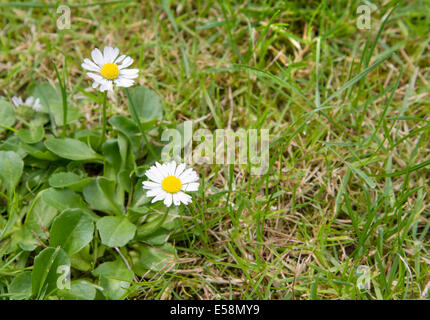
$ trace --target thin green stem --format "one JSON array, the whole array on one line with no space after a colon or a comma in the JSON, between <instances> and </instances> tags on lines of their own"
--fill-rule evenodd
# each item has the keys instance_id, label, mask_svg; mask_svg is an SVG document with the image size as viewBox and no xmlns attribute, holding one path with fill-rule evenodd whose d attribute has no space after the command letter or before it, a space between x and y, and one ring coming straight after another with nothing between
<instances>
[{"instance_id":1,"label":"thin green stem","mask_svg":"<svg viewBox=\"0 0 430 320\"><path fill-rule=\"evenodd\" d=\"M63 125L62 138L65 138L67 130L67 108L68 110L67 103L67 96L64 79L62 79L55 64L53 64L59 84L61 92L62 98L63 118Z\"/></svg>"},{"instance_id":2,"label":"thin green stem","mask_svg":"<svg viewBox=\"0 0 430 320\"><path fill-rule=\"evenodd\" d=\"M107 115L107 110L106 112L107 106L107 91L105 91L103 97L103 102L102 121L102 134L100 146L101 145L104 143L106 137L106 133Z\"/></svg>"}]
</instances>

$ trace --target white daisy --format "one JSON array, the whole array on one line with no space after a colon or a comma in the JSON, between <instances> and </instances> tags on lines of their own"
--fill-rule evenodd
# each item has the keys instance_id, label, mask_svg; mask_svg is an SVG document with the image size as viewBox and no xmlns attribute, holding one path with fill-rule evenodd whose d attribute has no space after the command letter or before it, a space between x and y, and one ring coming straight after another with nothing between
<instances>
[{"instance_id":1,"label":"white daisy","mask_svg":"<svg viewBox=\"0 0 430 320\"><path fill-rule=\"evenodd\" d=\"M29 96L24 102L23 99L21 97L13 96L12 98L12 102L15 107L17 108L24 105L29 107L36 111L36 112L41 111L42 107L41 102L40 104L40 99L38 98L35 99L33 96Z\"/></svg>"},{"instance_id":2,"label":"white daisy","mask_svg":"<svg viewBox=\"0 0 430 320\"><path fill-rule=\"evenodd\" d=\"M36 98L32 106L33 110L35 110L37 112L41 111L42 107L42 105L40 103L40 99L38 98Z\"/></svg>"},{"instance_id":3,"label":"white daisy","mask_svg":"<svg viewBox=\"0 0 430 320\"><path fill-rule=\"evenodd\" d=\"M110 47L109 46L104 48L103 53L97 48L91 51L92 62L90 59L84 59L84 62L81 64L82 68L93 72L88 72L87 75L94 80L92 87L96 88L100 86L99 90L102 92L107 91L113 91L113 84L119 87L129 87L134 84L134 80L138 75L138 69L125 69L133 63L133 59L131 57L124 55L119 56L119 49Z\"/></svg>"},{"instance_id":4,"label":"white daisy","mask_svg":"<svg viewBox=\"0 0 430 320\"><path fill-rule=\"evenodd\" d=\"M24 105L23 99L21 97L13 96L12 98L12 102L15 107L17 108L21 106L22 105Z\"/></svg>"},{"instance_id":5,"label":"white daisy","mask_svg":"<svg viewBox=\"0 0 430 320\"><path fill-rule=\"evenodd\" d=\"M192 202L192 197L184 192L191 191L197 191L199 187L199 178L197 173L191 168L186 169L186 164L181 164L177 165L175 161L161 165L158 162L144 173L152 181L143 181L143 188L148 190L146 195L149 197L154 197L152 203L163 200L164 204L169 208L173 202L174 206L178 206L182 203L186 205Z\"/></svg>"}]
</instances>

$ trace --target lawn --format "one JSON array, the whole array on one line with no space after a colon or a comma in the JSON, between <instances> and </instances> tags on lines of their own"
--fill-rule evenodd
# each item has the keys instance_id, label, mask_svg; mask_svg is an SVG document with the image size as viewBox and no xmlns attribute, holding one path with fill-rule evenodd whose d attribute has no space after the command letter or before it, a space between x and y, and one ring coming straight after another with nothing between
<instances>
[{"instance_id":1,"label":"lawn","mask_svg":"<svg viewBox=\"0 0 430 320\"><path fill-rule=\"evenodd\" d=\"M430 159L429 154L430 116L430 22L429 1L287 1L182 0L174 1L69 1L66 7L54 1L33 0L20 2L0 1L0 299L19 299L337 299L428 299L430 295ZM191 203L167 206L163 201L154 203L142 187L154 162L165 163L165 133L178 133L186 155L186 143L192 150L225 132L253 132L259 142L255 157L261 168L251 161L250 136L244 146L232 149L236 161L210 158L186 163L199 175L199 190L190 193ZM96 49L110 46L134 60L130 67L140 70L132 85L101 92L81 64ZM207 137L199 142L194 133L205 132ZM220 146L227 148L232 144L221 139ZM237 162L243 149L247 160ZM21 97L23 106L17 106L15 97ZM267 134L267 150L262 146Z\"/></svg>"}]
</instances>

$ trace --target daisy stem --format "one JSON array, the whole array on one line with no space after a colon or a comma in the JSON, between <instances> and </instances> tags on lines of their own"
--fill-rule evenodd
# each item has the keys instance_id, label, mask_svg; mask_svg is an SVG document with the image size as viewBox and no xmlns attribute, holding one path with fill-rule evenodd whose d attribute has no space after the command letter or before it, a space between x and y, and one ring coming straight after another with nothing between
<instances>
[{"instance_id":1,"label":"daisy stem","mask_svg":"<svg viewBox=\"0 0 430 320\"><path fill-rule=\"evenodd\" d=\"M53 64L59 84L61 92L62 99L63 115L63 127L62 138L65 138L67 129L67 108L68 110L67 103L67 97L66 86L64 78L61 77L57 68L55 64ZM65 64L66 66L66 62L65 60Z\"/></svg>"},{"instance_id":2,"label":"daisy stem","mask_svg":"<svg viewBox=\"0 0 430 320\"><path fill-rule=\"evenodd\" d=\"M105 140L106 130L106 122L107 115L106 117L107 101L107 91L105 91L103 97L103 103L102 120L102 134L100 146L101 145L103 144Z\"/></svg>"}]
</instances>

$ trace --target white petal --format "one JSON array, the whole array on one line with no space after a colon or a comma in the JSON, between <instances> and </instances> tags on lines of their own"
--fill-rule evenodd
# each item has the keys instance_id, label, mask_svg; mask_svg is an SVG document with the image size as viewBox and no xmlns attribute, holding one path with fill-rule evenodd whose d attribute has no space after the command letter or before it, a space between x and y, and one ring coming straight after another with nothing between
<instances>
[{"instance_id":1,"label":"white petal","mask_svg":"<svg viewBox=\"0 0 430 320\"><path fill-rule=\"evenodd\" d=\"M128 76L137 76L137 75L139 71L138 69L121 69L119 74L121 75Z\"/></svg>"},{"instance_id":2,"label":"white petal","mask_svg":"<svg viewBox=\"0 0 430 320\"><path fill-rule=\"evenodd\" d=\"M96 48L92 50L91 55L92 58L95 63L99 66L103 66L104 62L103 56L101 52L98 48Z\"/></svg>"},{"instance_id":3,"label":"white petal","mask_svg":"<svg viewBox=\"0 0 430 320\"><path fill-rule=\"evenodd\" d=\"M101 68L96 64L90 60L86 58L82 64L81 63L82 68L83 68L90 71L100 72Z\"/></svg>"},{"instance_id":4,"label":"white petal","mask_svg":"<svg viewBox=\"0 0 430 320\"><path fill-rule=\"evenodd\" d=\"M130 74L121 74L122 70L120 70L120 73L118 77L120 79L124 79L128 80L137 78L138 77L138 73ZM126 69L124 70L128 70L130 69Z\"/></svg>"},{"instance_id":5,"label":"white petal","mask_svg":"<svg viewBox=\"0 0 430 320\"><path fill-rule=\"evenodd\" d=\"M173 202L175 206L179 206L181 202L181 197L178 193L174 193L176 194L173 194Z\"/></svg>"},{"instance_id":6,"label":"white petal","mask_svg":"<svg viewBox=\"0 0 430 320\"><path fill-rule=\"evenodd\" d=\"M118 64L122 61L123 61L126 56L127 55L122 55L118 57L114 62L114 63Z\"/></svg>"},{"instance_id":7,"label":"white petal","mask_svg":"<svg viewBox=\"0 0 430 320\"><path fill-rule=\"evenodd\" d=\"M134 60L131 57L127 56L124 60L122 64L117 67L120 69L120 70L126 68L132 64Z\"/></svg>"},{"instance_id":8,"label":"white petal","mask_svg":"<svg viewBox=\"0 0 430 320\"><path fill-rule=\"evenodd\" d=\"M111 53L110 63L111 62L113 63L119 54L119 50L118 48L114 48Z\"/></svg>"},{"instance_id":9,"label":"white petal","mask_svg":"<svg viewBox=\"0 0 430 320\"><path fill-rule=\"evenodd\" d=\"M199 178L196 172L191 168L189 168L182 173L179 178L180 179L182 184L186 184L198 181L199 179Z\"/></svg>"},{"instance_id":10,"label":"white petal","mask_svg":"<svg viewBox=\"0 0 430 320\"><path fill-rule=\"evenodd\" d=\"M184 184L181 189L181 190L186 191L197 191L199 187L200 184L198 183L187 183L189 184Z\"/></svg>"},{"instance_id":11,"label":"white petal","mask_svg":"<svg viewBox=\"0 0 430 320\"><path fill-rule=\"evenodd\" d=\"M164 205L165 203L166 207L170 207L172 203L173 199L171 198L173 198L172 194L168 193L167 194L167 195L165 199L164 200Z\"/></svg>"},{"instance_id":12,"label":"white petal","mask_svg":"<svg viewBox=\"0 0 430 320\"><path fill-rule=\"evenodd\" d=\"M146 195L148 196L146 197L154 197L162 193L163 193L163 191L161 187L153 189L152 189L148 191L147 191Z\"/></svg>"},{"instance_id":13,"label":"white petal","mask_svg":"<svg viewBox=\"0 0 430 320\"><path fill-rule=\"evenodd\" d=\"M176 165L175 161L171 161L173 162L167 163L167 175L169 176L173 176L175 174L176 166Z\"/></svg>"},{"instance_id":14,"label":"white petal","mask_svg":"<svg viewBox=\"0 0 430 320\"><path fill-rule=\"evenodd\" d=\"M34 101L34 97L30 96L25 100L25 105L32 107L30 106L32 106Z\"/></svg>"},{"instance_id":15,"label":"white petal","mask_svg":"<svg viewBox=\"0 0 430 320\"><path fill-rule=\"evenodd\" d=\"M15 107L20 107L18 106L22 105L22 99L21 97L13 96L12 99L12 103L13 103Z\"/></svg>"},{"instance_id":16,"label":"white petal","mask_svg":"<svg viewBox=\"0 0 430 320\"><path fill-rule=\"evenodd\" d=\"M42 107L41 103L40 105L40 100L41 99L37 98L34 103L33 105L33 109L38 112L41 111Z\"/></svg>"},{"instance_id":17,"label":"white petal","mask_svg":"<svg viewBox=\"0 0 430 320\"><path fill-rule=\"evenodd\" d=\"M94 80L100 83L102 83L104 79L101 75L89 72L88 71L87 76L88 76Z\"/></svg>"},{"instance_id":18,"label":"white petal","mask_svg":"<svg viewBox=\"0 0 430 320\"><path fill-rule=\"evenodd\" d=\"M134 83L134 81L132 80L121 78L115 80L115 85L119 87L129 87L133 85Z\"/></svg>"},{"instance_id":19,"label":"white petal","mask_svg":"<svg viewBox=\"0 0 430 320\"><path fill-rule=\"evenodd\" d=\"M101 87L100 86L100 91L104 92L105 91L113 91L113 82L109 80L103 79L103 81L100 81Z\"/></svg>"},{"instance_id":20,"label":"white petal","mask_svg":"<svg viewBox=\"0 0 430 320\"><path fill-rule=\"evenodd\" d=\"M162 176L164 178L168 176L166 169L166 165L162 165L157 162L156 161L155 165L158 170L158 171Z\"/></svg>"},{"instance_id":21,"label":"white petal","mask_svg":"<svg viewBox=\"0 0 430 320\"><path fill-rule=\"evenodd\" d=\"M187 204L192 202L192 197L182 192L180 192L176 193L176 194L180 200L183 204L187 205Z\"/></svg>"},{"instance_id":22,"label":"white petal","mask_svg":"<svg viewBox=\"0 0 430 320\"><path fill-rule=\"evenodd\" d=\"M113 55L113 48L109 46L105 47L103 51L104 63L108 63L112 62L113 60L111 61L111 59Z\"/></svg>"},{"instance_id":23,"label":"white petal","mask_svg":"<svg viewBox=\"0 0 430 320\"><path fill-rule=\"evenodd\" d=\"M158 202L156 201L164 200L169 194L163 190L161 191L163 192L161 192L156 196L152 199L151 203Z\"/></svg>"},{"instance_id":24,"label":"white petal","mask_svg":"<svg viewBox=\"0 0 430 320\"><path fill-rule=\"evenodd\" d=\"M161 184L162 181L164 177L162 175L156 167L153 166L145 172L145 175L151 180L157 183Z\"/></svg>"},{"instance_id":25,"label":"white petal","mask_svg":"<svg viewBox=\"0 0 430 320\"><path fill-rule=\"evenodd\" d=\"M185 170L186 166L185 164L179 164L176 169L175 172L174 176L175 175L177 177L179 177L182 173Z\"/></svg>"},{"instance_id":26,"label":"white petal","mask_svg":"<svg viewBox=\"0 0 430 320\"><path fill-rule=\"evenodd\" d=\"M142 183L143 187L143 188L148 189L156 188L161 187L161 184L156 182L149 181L145 181Z\"/></svg>"},{"instance_id":27,"label":"white petal","mask_svg":"<svg viewBox=\"0 0 430 320\"><path fill-rule=\"evenodd\" d=\"M138 76L138 74L133 74L135 75L119 75L119 78L123 79L128 80L136 79Z\"/></svg>"}]
</instances>

